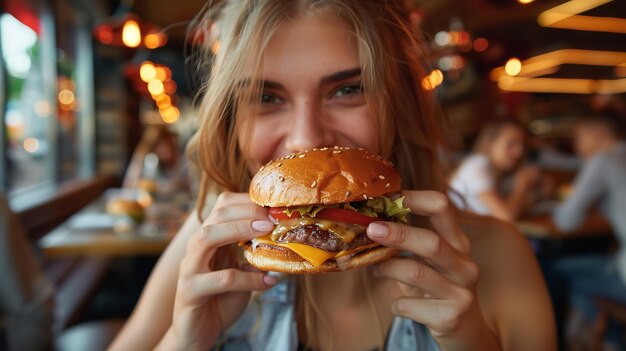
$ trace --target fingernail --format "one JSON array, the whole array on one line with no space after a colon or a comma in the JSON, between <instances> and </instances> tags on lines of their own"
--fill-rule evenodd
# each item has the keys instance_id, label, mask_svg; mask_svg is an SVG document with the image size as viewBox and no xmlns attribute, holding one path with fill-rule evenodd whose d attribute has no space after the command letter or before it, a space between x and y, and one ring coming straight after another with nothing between
<instances>
[{"instance_id":1,"label":"fingernail","mask_svg":"<svg viewBox=\"0 0 626 351\"><path fill-rule=\"evenodd\" d=\"M367 231L370 237L378 239L381 239L385 238L388 232L388 228L386 225L379 223L373 222L375 223L372 223L368 226Z\"/></svg>"},{"instance_id":2,"label":"fingernail","mask_svg":"<svg viewBox=\"0 0 626 351\"><path fill-rule=\"evenodd\" d=\"M251 226L255 231L264 232L272 231L273 230L275 226L272 222L265 220L256 220L251 223Z\"/></svg>"},{"instance_id":3,"label":"fingernail","mask_svg":"<svg viewBox=\"0 0 626 351\"><path fill-rule=\"evenodd\" d=\"M273 286L274 285L278 282L277 278L267 275L266 274L263 278L264 283L269 286Z\"/></svg>"}]
</instances>

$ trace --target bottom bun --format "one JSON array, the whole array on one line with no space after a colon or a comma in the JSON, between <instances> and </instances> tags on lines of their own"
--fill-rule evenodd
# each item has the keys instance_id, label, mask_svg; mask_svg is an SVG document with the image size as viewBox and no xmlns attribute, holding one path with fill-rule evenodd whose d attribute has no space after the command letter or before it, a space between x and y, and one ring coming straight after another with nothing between
<instances>
[{"instance_id":1,"label":"bottom bun","mask_svg":"<svg viewBox=\"0 0 626 351\"><path fill-rule=\"evenodd\" d=\"M317 268L289 249L265 244L258 245L254 250L250 242L244 246L245 250L244 255L248 262L252 265L261 270L297 274L311 274L337 272L358 268L386 260L394 256L399 251L396 249L379 246L359 252L349 257L343 257L336 259L330 259Z\"/></svg>"}]
</instances>

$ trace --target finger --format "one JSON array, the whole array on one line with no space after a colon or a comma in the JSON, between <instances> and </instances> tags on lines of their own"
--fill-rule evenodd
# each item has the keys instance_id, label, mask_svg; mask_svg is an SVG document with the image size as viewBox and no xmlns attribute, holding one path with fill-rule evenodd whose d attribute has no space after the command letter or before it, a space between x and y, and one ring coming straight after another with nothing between
<instances>
[{"instance_id":1,"label":"finger","mask_svg":"<svg viewBox=\"0 0 626 351\"><path fill-rule=\"evenodd\" d=\"M427 326L433 336L448 335L457 329L460 325L463 317L471 307L473 302L473 294L468 290L464 290L463 296L452 300L423 299L409 298L401 298L397 299L392 303L391 308L393 314L399 316L410 319Z\"/></svg>"},{"instance_id":2,"label":"finger","mask_svg":"<svg viewBox=\"0 0 626 351\"><path fill-rule=\"evenodd\" d=\"M462 255L444 239L439 235L427 229L413 227L403 224L391 222L373 222L367 227L366 232L370 239L384 246L395 248L413 253L423 258L438 270L444 273L451 279L456 282L465 286L474 282L478 274L478 268L470 259Z\"/></svg>"},{"instance_id":3,"label":"finger","mask_svg":"<svg viewBox=\"0 0 626 351\"><path fill-rule=\"evenodd\" d=\"M220 193L215 203L215 207L221 207L246 204L252 203L249 197L249 193L241 193L227 192L228 191Z\"/></svg>"},{"instance_id":4,"label":"finger","mask_svg":"<svg viewBox=\"0 0 626 351\"><path fill-rule=\"evenodd\" d=\"M439 272L425 264L412 259L406 259L392 258L380 264L373 272L376 277L392 279L415 288L435 298L442 299L453 298L459 294L459 289L464 289L453 283Z\"/></svg>"},{"instance_id":5,"label":"finger","mask_svg":"<svg viewBox=\"0 0 626 351\"><path fill-rule=\"evenodd\" d=\"M405 197L405 206L409 207L413 213L424 215L430 217L431 222L436 232L454 247L461 252L469 255L470 249L470 244L469 240L462 229L458 221L456 211L446 195L435 191L403 191L402 193Z\"/></svg>"},{"instance_id":6,"label":"finger","mask_svg":"<svg viewBox=\"0 0 626 351\"><path fill-rule=\"evenodd\" d=\"M201 227L196 236L196 240L203 246L215 248L240 241L247 241L273 231L275 227L273 223L266 219L245 219L223 223L217 223Z\"/></svg>"},{"instance_id":7,"label":"finger","mask_svg":"<svg viewBox=\"0 0 626 351\"><path fill-rule=\"evenodd\" d=\"M181 273L187 274L197 272L206 271L215 249L223 246L241 241L248 241L256 237L262 236L272 231L275 225L271 222L266 220L248 220L250 219L223 223L218 223L201 227L188 241L187 250L187 255L184 259L185 265L181 269Z\"/></svg>"},{"instance_id":8,"label":"finger","mask_svg":"<svg viewBox=\"0 0 626 351\"><path fill-rule=\"evenodd\" d=\"M220 223L236 221L246 219L268 219L268 213L267 209L252 203L245 204L233 205L227 206L223 206L214 209L209 217L204 224L207 225L213 223Z\"/></svg>"},{"instance_id":9,"label":"finger","mask_svg":"<svg viewBox=\"0 0 626 351\"><path fill-rule=\"evenodd\" d=\"M413 213L426 216L430 216L440 211L446 207L448 200L446 195L436 191L426 191L404 190L400 194L405 197L404 202L404 206L410 208Z\"/></svg>"},{"instance_id":10,"label":"finger","mask_svg":"<svg viewBox=\"0 0 626 351\"><path fill-rule=\"evenodd\" d=\"M261 290L265 290L276 284L277 280L275 277L268 276L264 273L250 272L246 272L236 269L226 269L223 270L195 275L186 279L181 280L178 287L186 298L193 300L201 299L210 296L228 292L240 292Z\"/></svg>"}]
</instances>

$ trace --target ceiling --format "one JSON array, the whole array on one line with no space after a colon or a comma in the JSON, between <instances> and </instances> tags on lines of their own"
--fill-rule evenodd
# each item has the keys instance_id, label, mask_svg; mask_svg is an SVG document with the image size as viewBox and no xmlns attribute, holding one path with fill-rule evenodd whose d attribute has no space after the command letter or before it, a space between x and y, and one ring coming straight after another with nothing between
<instances>
[{"instance_id":1,"label":"ceiling","mask_svg":"<svg viewBox=\"0 0 626 351\"><path fill-rule=\"evenodd\" d=\"M626 42L624 34L579 31L541 27L536 23L538 15L548 9L565 2L565 0L538 0L526 5L519 4L516 0L414 0L422 16L424 29L428 36L433 36L439 31L449 29L451 19L456 18L460 20L465 30L469 31L474 37L486 37L492 45L500 48L500 54L477 64L487 70L501 64L508 58L514 56L524 58L551 51L564 48L590 49L616 51L626 51ZM181 47L185 37L186 25L205 4L207 0L186 0L182 1L160 0L120 0L132 4L132 11L138 14L140 18L167 29L169 40L168 47L178 51ZM602 16L626 16L626 1L617 0L584 13L585 15ZM562 71L566 76L591 75L601 78L611 75L606 69L590 66L580 66L574 65ZM112 15L120 4L119 0L99 0L104 12ZM481 57L473 57L479 61Z\"/></svg>"}]
</instances>

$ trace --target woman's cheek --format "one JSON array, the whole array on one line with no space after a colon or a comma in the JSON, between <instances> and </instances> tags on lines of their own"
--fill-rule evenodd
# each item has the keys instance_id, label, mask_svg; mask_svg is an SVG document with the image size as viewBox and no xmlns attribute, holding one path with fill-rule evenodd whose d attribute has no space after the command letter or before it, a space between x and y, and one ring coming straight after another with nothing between
<instances>
[{"instance_id":1,"label":"woman's cheek","mask_svg":"<svg viewBox=\"0 0 626 351\"><path fill-rule=\"evenodd\" d=\"M362 147L372 152L376 153L380 153L378 140L379 134L377 133L374 120L369 112L369 110L366 106L362 106L349 113L339 115L335 118L333 123L337 132L347 138L351 144L355 144L355 146Z\"/></svg>"},{"instance_id":2,"label":"woman's cheek","mask_svg":"<svg viewBox=\"0 0 626 351\"><path fill-rule=\"evenodd\" d=\"M251 130L248 152L247 158L251 161L250 168L254 172L262 165L275 158L275 155L278 154L277 150L283 137L281 135L281 129L274 121L261 118L258 118Z\"/></svg>"}]
</instances>

